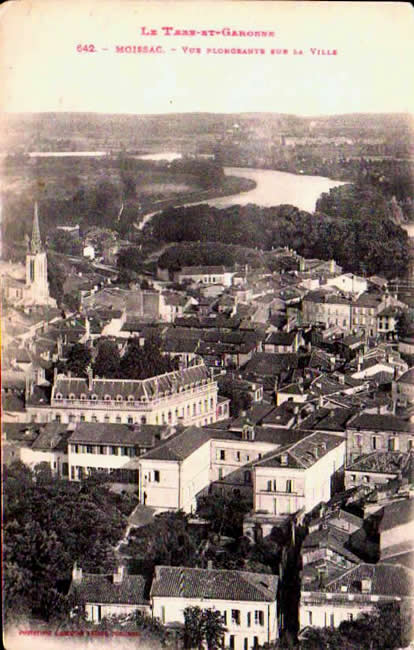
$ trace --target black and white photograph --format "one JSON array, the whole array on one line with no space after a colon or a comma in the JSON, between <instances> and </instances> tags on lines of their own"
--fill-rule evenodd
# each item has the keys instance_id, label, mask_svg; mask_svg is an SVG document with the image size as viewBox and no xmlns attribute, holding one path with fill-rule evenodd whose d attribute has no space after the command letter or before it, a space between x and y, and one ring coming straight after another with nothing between
<instances>
[{"instance_id":1,"label":"black and white photograph","mask_svg":"<svg viewBox=\"0 0 414 650\"><path fill-rule=\"evenodd\" d=\"M217 0L84 0L16 0L0 6L0 180L2 587L3 642L7 650L333 650L398 650L414 647L414 85L414 12L410 3Z\"/></svg>"}]
</instances>

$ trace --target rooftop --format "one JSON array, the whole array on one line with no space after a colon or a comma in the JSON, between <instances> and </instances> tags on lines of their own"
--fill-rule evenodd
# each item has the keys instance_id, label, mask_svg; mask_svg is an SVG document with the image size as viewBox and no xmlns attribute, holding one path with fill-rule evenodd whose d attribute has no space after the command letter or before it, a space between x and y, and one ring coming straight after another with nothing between
<instances>
[{"instance_id":1,"label":"rooftop","mask_svg":"<svg viewBox=\"0 0 414 650\"><path fill-rule=\"evenodd\" d=\"M119 584L113 582L113 574L87 574L83 573L82 580L78 583L71 582L70 593L76 593L83 600L90 603L144 605L148 604L146 597L146 582L144 577L140 575L125 575Z\"/></svg>"},{"instance_id":2,"label":"rooftop","mask_svg":"<svg viewBox=\"0 0 414 650\"><path fill-rule=\"evenodd\" d=\"M255 467L287 467L299 469L307 469L312 466L333 449L344 443L344 438L333 434L317 432L306 436L296 442L289 444L275 452L271 452L255 463Z\"/></svg>"},{"instance_id":3,"label":"rooftop","mask_svg":"<svg viewBox=\"0 0 414 650\"><path fill-rule=\"evenodd\" d=\"M276 599L278 582L278 576L238 571L178 567L156 566L155 575L151 590L151 597L167 597L190 598L210 600L221 600L259 602L271 602Z\"/></svg>"}]
</instances>

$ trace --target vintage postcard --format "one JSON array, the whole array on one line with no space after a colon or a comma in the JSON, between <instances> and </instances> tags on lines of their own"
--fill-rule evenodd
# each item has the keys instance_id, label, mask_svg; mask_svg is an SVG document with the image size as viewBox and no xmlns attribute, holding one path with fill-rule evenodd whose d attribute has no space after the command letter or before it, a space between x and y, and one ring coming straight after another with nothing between
<instances>
[{"instance_id":1,"label":"vintage postcard","mask_svg":"<svg viewBox=\"0 0 414 650\"><path fill-rule=\"evenodd\" d=\"M413 10L409 3L321 2L21 0L3 4L0 10L0 99L1 331L3 544L2 553L4 642L7 649L148 648L254 650L341 648L379 650L413 644L414 566L414 170Z\"/></svg>"}]
</instances>

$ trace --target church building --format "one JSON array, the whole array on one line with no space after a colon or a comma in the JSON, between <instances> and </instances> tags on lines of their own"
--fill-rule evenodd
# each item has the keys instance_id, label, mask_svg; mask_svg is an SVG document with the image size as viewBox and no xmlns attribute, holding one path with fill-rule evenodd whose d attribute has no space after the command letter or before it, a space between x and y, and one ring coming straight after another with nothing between
<instances>
[{"instance_id":1,"label":"church building","mask_svg":"<svg viewBox=\"0 0 414 650\"><path fill-rule=\"evenodd\" d=\"M42 244L39 227L38 206L37 201L35 204L31 239L27 238L28 247L26 257L26 266L25 281L9 277L5 279L5 295L6 301L13 303L13 306L34 307L56 307L56 301L50 297L47 273L47 254Z\"/></svg>"}]
</instances>

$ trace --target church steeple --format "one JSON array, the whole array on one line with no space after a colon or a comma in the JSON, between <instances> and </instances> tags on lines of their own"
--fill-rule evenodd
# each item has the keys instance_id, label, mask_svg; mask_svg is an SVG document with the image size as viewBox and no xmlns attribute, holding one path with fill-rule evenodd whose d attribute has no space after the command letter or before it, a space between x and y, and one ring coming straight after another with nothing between
<instances>
[{"instance_id":1,"label":"church steeple","mask_svg":"<svg viewBox=\"0 0 414 650\"><path fill-rule=\"evenodd\" d=\"M40 253L43 251L41 239L40 234L39 222L38 213L38 204L36 200L34 208L34 212L32 232L32 236L30 246L30 250L33 255Z\"/></svg>"}]
</instances>

